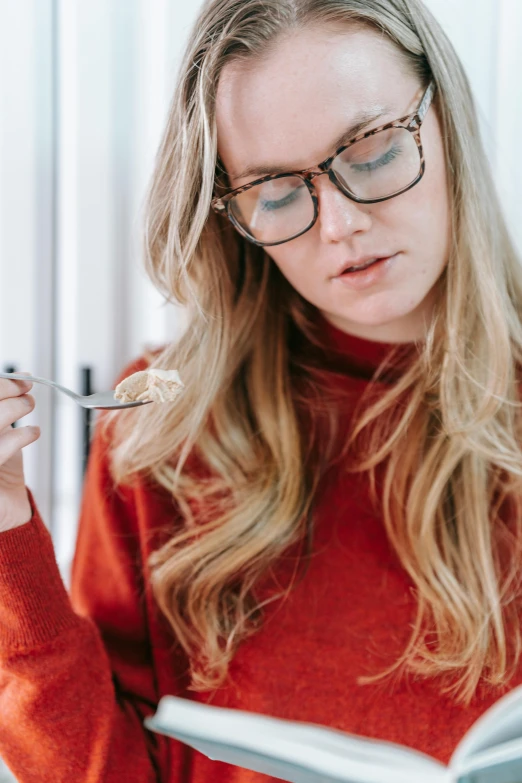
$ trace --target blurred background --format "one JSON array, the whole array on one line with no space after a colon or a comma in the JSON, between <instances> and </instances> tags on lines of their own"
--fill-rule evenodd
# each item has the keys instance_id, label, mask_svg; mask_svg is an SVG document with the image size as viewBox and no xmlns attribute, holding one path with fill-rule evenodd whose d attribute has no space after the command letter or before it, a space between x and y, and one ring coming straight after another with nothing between
<instances>
[{"instance_id":1,"label":"blurred background","mask_svg":"<svg viewBox=\"0 0 522 783\"><path fill-rule=\"evenodd\" d=\"M184 44L202 2L174 0L0 0L0 371L24 370L56 381L84 394L112 388L122 367L149 347L177 338L184 326L185 312L162 301L141 270L141 209ZM426 0L429 7L445 28L467 70L479 107L481 130L513 237L522 253L522 46L522 0ZM58 564L68 585L88 443L89 418L73 401L44 386L33 386L36 408L22 423L41 425L41 439L24 450L25 476L54 539Z\"/></svg>"},{"instance_id":2,"label":"blurred background","mask_svg":"<svg viewBox=\"0 0 522 783\"><path fill-rule=\"evenodd\" d=\"M141 222L143 201L185 41L202 2L197 0L0 0L0 370L24 370L56 381L84 394L112 388L116 377L125 364L148 348L176 338L184 324L185 312L162 301L141 270ZM477 99L482 133L513 236L522 252L522 94L519 77L522 72L522 0L426 0L449 35L465 65ZM57 561L67 584L74 545L84 469L88 450L88 419L75 402L44 386L35 385L36 408L22 423L41 425L41 439L24 450L25 476L55 541Z\"/></svg>"}]
</instances>

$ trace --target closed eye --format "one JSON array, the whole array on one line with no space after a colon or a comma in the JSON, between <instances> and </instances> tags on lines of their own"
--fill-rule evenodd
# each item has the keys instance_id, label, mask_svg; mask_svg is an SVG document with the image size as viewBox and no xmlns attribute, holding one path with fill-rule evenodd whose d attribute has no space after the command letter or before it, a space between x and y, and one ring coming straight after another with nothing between
<instances>
[{"instance_id":1,"label":"closed eye","mask_svg":"<svg viewBox=\"0 0 522 783\"><path fill-rule=\"evenodd\" d=\"M375 160L364 163L351 163L351 169L356 172L366 172L373 171L390 163L401 154L402 150L400 146L394 145L396 146L391 147L386 154Z\"/></svg>"},{"instance_id":2,"label":"closed eye","mask_svg":"<svg viewBox=\"0 0 522 783\"><path fill-rule=\"evenodd\" d=\"M281 209L293 203L299 196L299 192L305 185L296 188L289 192L284 198L276 200L261 200L261 209L264 211L272 211L276 210Z\"/></svg>"}]
</instances>

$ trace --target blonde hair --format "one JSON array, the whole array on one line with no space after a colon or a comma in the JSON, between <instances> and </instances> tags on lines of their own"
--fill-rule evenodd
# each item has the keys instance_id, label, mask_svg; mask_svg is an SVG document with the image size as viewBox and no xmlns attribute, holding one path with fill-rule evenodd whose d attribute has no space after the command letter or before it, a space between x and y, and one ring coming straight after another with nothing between
<instances>
[{"instance_id":1,"label":"blonde hair","mask_svg":"<svg viewBox=\"0 0 522 783\"><path fill-rule=\"evenodd\" d=\"M514 671L522 650L519 617L522 536L519 371L522 354L522 273L502 217L480 139L473 99L461 64L440 26L419 0L213 0L204 6L189 41L150 186L145 231L146 267L151 280L167 299L191 307L191 324L180 341L167 344L155 359L155 367L178 369L187 389L175 406L154 405L105 417L112 430L111 471L117 484L139 474L150 476L172 494L178 510L166 541L149 559L150 578L156 601L189 659L194 691L221 685L239 642L260 627L263 605L256 597L256 585L290 544L302 545L304 563L311 544L314 494L327 464L342 457L358 440L367 447L354 470L368 471L374 504L378 502L374 470L385 466L381 510L389 539L416 588L418 612L408 648L392 668L360 681L367 683L394 671L442 677L443 691L468 704L480 680L501 687ZM439 282L437 309L418 356L372 405L362 408L345 449L335 451L336 419L332 399L325 409L328 433L316 459L311 457L311 436L301 434L298 389L306 389L320 416L320 375L289 343L293 334L315 341L311 307L293 290L264 251L247 242L209 208L217 173L215 98L220 75L227 62L265 57L281 36L311 25L339 26L365 24L390 37L424 85L432 76L437 84L436 105L444 140L452 208L452 244L448 264Z\"/></svg>"}]
</instances>

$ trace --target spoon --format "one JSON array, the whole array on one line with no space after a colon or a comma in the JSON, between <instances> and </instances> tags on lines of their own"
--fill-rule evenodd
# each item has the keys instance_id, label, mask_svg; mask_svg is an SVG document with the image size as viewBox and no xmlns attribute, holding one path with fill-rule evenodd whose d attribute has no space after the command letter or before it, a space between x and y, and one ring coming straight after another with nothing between
<instances>
[{"instance_id":1,"label":"spoon","mask_svg":"<svg viewBox=\"0 0 522 783\"><path fill-rule=\"evenodd\" d=\"M114 391L101 392L86 396L82 396L63 386L53 381L39 377L17 373L4 373L0 372L0 378L29 381L44 384L56 388L70 397L81 406L88 409L122 409L140 406L153 401L151 400L141 401L137 401L126 403L119 401L114 398Z\"/></svg>"}]
</instances>

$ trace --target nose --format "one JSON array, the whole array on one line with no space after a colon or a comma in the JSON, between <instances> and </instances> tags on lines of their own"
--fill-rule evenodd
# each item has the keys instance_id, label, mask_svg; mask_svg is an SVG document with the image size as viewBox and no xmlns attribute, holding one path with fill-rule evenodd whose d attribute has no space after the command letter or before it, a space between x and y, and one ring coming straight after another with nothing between
<instances>
[{"instance_id":1,"label":"nose","mask_svg":"<svg viewBox=\"0 0 522 783\"><path fill-rule=\"evenodd\" d=\"M372 220L369 210L369 205L360 204L346 197L329 178L320 176L314 179L318 200L318 220L320 235L323 242L330 243L345 240L355 234L367 232L371 228Z\"/></svg>"}]
</instances>

